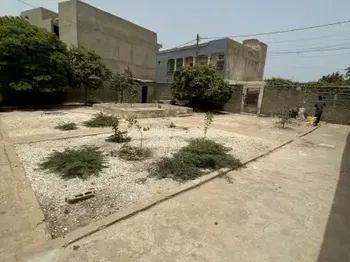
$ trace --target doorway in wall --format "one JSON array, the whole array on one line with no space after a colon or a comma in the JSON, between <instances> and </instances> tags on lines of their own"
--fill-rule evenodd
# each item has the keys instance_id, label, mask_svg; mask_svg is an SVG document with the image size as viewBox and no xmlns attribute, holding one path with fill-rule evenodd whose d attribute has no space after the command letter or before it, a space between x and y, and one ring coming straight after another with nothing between
<instances>
[{"instance_id":1,"label":"doorway in wall","mask_svg":"<svg viewBox=\"0 0 350 262\"><path fill-rule=\"evenodd\" d=\"M247 88L246 93L244 99L244 105L243 112L247 113L256 114L257 114L258 105L260 89L258 88Z\"/></svg>"},{"instance_id":2,"label":"doorway in wall","mask_svg":"<svg viewBox=\"0 0 350 262\"><path fill-rule=\"evenodd\" d=\"M144 103L147 103L148 92L148 88L147 86L143 86L142 89L142 101L140 102Z\"/></svg>"}]
</instances>

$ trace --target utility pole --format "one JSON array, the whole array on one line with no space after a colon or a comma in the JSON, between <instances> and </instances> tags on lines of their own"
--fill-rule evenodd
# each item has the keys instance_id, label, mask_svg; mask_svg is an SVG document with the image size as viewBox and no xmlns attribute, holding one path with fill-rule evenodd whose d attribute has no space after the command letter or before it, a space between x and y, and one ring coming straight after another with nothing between
<instances>
[{"instance_id":1,"label":"utility pole","mask_svg":"<svg viewBox=\"0 0 350 262\"><path fill-rule=\"evenodd\" d=\"M196 58L199 54L199 44L200 38L199 34L197 34L196 39Z\"/></svg>"}]
</instances>

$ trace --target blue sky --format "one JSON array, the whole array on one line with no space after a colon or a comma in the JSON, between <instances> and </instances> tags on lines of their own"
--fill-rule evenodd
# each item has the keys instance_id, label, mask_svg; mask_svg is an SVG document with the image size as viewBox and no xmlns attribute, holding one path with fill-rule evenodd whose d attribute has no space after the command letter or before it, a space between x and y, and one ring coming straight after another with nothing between
<instances>
[{"instance_id":1,"label":"blue sky","mask_svg":"<svg viewBox=\"0 0 350 262\"><path fill-rule=\"evenodd\" d=\"M329 23L346 20L350 20L350 0L344 0L331 1L327 0L242 0L238 1L228 0L207 1L199 0L148 0L120 0L116 1L108 0L86 0L90 4L154 31L158 33L158 41L166 48L175 47L193 39L198 33L203 37L239 35L281 30ZM282 77L300 81L316 80L322 75L342 70L350 65L350 22L346 24L292 33L271 35L257 38L269 45L269 50L265 73L265 77ZM0 0L1 4L0 15L17 15L30 7L15 0ZM341 48L349 48L335 51L292 54L273 54L278 51L299 50L311 48L335 46ZM41 6L57 12L59 0L24 0L37 7ZM235 38L235 40L242 41L243 39Z\"/></svg>"}]
</instances>

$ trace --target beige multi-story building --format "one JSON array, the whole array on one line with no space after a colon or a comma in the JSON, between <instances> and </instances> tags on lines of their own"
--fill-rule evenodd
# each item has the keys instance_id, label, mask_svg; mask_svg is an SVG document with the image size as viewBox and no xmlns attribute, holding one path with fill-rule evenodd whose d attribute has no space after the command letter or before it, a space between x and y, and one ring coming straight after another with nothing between
<instances>
[{"instance_id":1,"label":"beige multi-story building","mask_svg":"<svg viewBox=\"0 0 350 262\"><path fill-rule=\"evenodd\" d=\"M38 8L22 12L20 15L33 24L42 27L55 34L64 42L69 46L72 45L76 46L81 45L95 52L100 55L103 61L110 69L122 71L129 66L133 72L136 78L146 80L156 80L157 54L159 47L157 43L157 34L140 26L94 7L78 0L73 0L65 2L59 3L58 13L42 8Z\"/></svg>"}]
</instances>

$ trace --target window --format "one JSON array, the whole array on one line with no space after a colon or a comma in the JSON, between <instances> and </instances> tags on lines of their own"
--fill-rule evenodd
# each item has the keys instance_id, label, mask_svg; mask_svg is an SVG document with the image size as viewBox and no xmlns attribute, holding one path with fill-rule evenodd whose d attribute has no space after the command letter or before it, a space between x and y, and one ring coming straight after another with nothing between
<instances>
[{"instance_id":1,"label":"window","mask_svg":"<svg viewBox=\"0 0 350 262\"><path fill-rule=\"evenodd\" d=\"M175 67L175 60L173 59L169 59L167 63L167 74L173 74Z\"/></svg>"},{"instance_id":2,"label":"window","mask_svg":"<svg viewBox=\"0 0 350 262\"><path fill-rule=\"evenodd\" d=\"M220 72L224 71L224 60L225 56L224 54L220 54L216 57L218 57L218 60L216 62L216 69L219 73Z\"/></svg>"},{"instance_id":3,"label":"window","mask_svg":"<svg viewBox=\"0 0 350 262\"><path fill-rule=\"evenodd\" d=\"M220 72L222 72L224 69L224 60L218 60L216 63L216 70Z\"/></svg>"},{"instance_id":4,"label":"window","mask_svg":"<svg viewBox=\"0 0 350 262\"><path fill-rule=\"evenodd\" d=\"M176 59L176 68L181 68L183 65L183 58L180 58Z\"/></svg>"},{"instance_id":5,"label":"window","mask_svg":"<svg viewBox=\"0 0 350 262\"><path fill-rule=\"evenodd\" d=\"M200 55L202 56L198 56L196 60L197 63L203 65L207 65L208 63L208 56Z\"/></svg>"},{"instance_id":6,"label":"window","mask_svg":"<svg viewBox=\"0 0 350 262\"><path fill-rule=\"evenodd\" d=\"M185 60L185 66L193 66L193 57L186 57Z\"/></svg>"},{"instance_id":7,"label":"window","mask_svg":"<svg viewBox=\"0 0 350 262\"><path fill-rule=\"evenodd\" d=\"M161 63L161 61L158 61L158 65L162 64Z\"/></svg>"}]
</instances>

